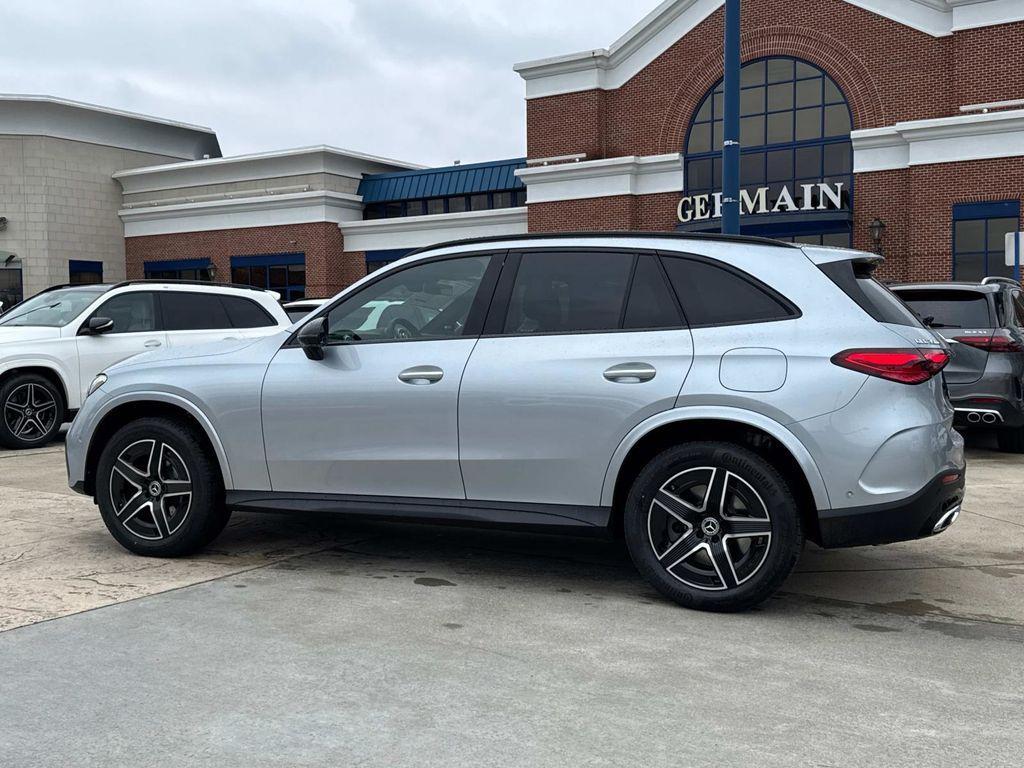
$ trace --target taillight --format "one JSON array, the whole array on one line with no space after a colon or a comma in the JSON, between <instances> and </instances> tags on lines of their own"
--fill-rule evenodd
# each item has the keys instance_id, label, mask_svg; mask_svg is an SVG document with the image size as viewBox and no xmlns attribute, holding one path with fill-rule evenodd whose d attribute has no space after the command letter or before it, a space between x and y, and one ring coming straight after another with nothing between
<instances>
[{"instance_id":1,"label":"taillight","mask_svg":"<svg viewBox=\"0 0 1024 768\"><path fill-rule=\"evenodd\" d=\"M891 349L854 349L841 352L831 358L832 362L841 367L896 382L911 385L923 383L939 373L949 362L950 356L945 350Z\"/></svg>"},{"instance_id":2,"label":"taillight","mask_svg":"<svg viewBox=\"0 0 1024 768\"><path fill-rule=\"evenodd\" d=\"M1004 331L997 331L989 336L962 336L954 337L954 340L962 344L990 352L1024 352L1024 347L1008 333Z\"/></svg>"}]
</instances>

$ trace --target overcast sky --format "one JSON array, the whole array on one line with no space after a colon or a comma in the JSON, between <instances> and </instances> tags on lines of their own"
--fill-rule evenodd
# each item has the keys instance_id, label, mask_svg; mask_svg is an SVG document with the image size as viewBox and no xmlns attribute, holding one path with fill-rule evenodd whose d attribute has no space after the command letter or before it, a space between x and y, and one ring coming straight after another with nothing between
<instances>
[{"instance_id":1,"label":"overcast sky","mask_svg":"<svg viewBox=\"0 0 1024 768\"><path fill-rule=\"evenodd\" d=\"M657 0L393 0L131 0L6 0L0 23L0 92L47 94L209 126L217 131L224 155L324 143L424 164L479 161L525 155L525 112L522 81L511 69L516 62L608 46L657 4Z\"/></svg>"}]
</instances>

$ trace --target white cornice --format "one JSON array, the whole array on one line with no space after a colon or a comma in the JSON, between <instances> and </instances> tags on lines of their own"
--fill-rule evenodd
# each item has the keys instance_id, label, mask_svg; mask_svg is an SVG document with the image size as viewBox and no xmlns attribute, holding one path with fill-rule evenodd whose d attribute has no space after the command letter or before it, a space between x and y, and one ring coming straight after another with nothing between
<instances>
[{"instance_id":1,"label":"white cornice","mask_svg":"<svg viewBox=\"0 0 1024 768\"><path fill-rule=\"evenodd\" d=\"M681 157L678 153L654 156L631 156L519 169L516 174L527 186L527 203L538 203L623 195L641 195L681 191L683 187L683 174Z\"/></svg>"},{"instance_id":2,"label":"white cornice","mask_svg":"<svg viewBox=\"0 0 1024 768\"><path fill-rule=\"evenodd\" d=\"M504 209L359 221L345 221L341 226L346 251L371 251L421 247L454 240L491 236L509 236L527 233L527 208L520 207Z\"/></svg>"},{"instance_id":3,"label":"white cornice","mask_svg":"<svg viewBox=\"0 0 1024 768\"><path fill-rule=\"evenodd\" d=\"M1024 155L1024 109L994 113L961 115L951 117L898 123L888 127L854 131L851 135L854 152L854 173L907 168L911 166L1020 156Z\"/></svg>"},{"instance_id":4,"label":"white cornice","mask_svg":"<svg viewBox=\"0 0 1024 768\"><path fill-rule=\"evenodd\" d=\"M360 196L324 191L292 193L126 209L119 210L119 216L124 224L126 237L299 224L322 222L340 223L346 221L361 219L363 207Z\"/></svg>"},{"instance_id":5,"label":"white cornice","mask_svg":"<svg viewBox=\"0 0 1024 768\"><path fill-rule=\"evenodd\" d=\"M521 63L513 67L525 82L527 99L595 89L613 90L622 86L723 5L723 0L666 0L609 47ZM1024 0L843 0L851 4L937 37L948 36L960 30L1024 20Z\"/></svg>"},{"instance_id":6,"label":"white cornice","mask_svg":"<svg viewBox=\"0 0 1024 768\"><path fill-rule=\"evenodd\" d=\"M210 128L44 95L0 94L0 135L45 136L191 160L205 156L219 157L221 153L216 134Z\"/></svg>"},{"instance_id":7,"label":"white cornice","mask_svg":"<svg viewBox=\"0 0 1024 768\"><path fill-rule=\"evenodd\" d=\"M125 194L164 191L198 186L267 179L314 173L327 173L360 179L364 173L380 173L423 168L423 166L324 145L146 167L114 173L113 178L120 182Z\"/></svg>"}]
</instances>

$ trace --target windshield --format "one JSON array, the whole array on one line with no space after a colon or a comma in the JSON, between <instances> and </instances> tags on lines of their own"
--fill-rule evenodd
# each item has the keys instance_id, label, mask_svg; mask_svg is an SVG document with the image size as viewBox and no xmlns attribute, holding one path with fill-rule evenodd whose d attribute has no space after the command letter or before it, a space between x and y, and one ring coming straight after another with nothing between
<instances>
[{"instance_id":1,"label":"windshield","mask_svg":"<svg viewBox=\"0 0 1024 768\"><path fill-rule=\"evenodd\" d=\"M93 286L86 288L69 288L50 291L38 295L18 305L0 317L0 326L30 326L63 327L75 319L91 304L106 291L106 287Z\"/></svg>"}]
</instances>

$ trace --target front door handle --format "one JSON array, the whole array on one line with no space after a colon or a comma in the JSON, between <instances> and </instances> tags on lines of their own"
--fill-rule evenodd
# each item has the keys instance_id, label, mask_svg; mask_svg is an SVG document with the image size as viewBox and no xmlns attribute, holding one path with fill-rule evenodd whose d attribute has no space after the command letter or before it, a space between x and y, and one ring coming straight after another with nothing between
<instances>
[{"instance_id":1,"label":"front door handle","mask_svg":"<svg viewBox=\"0 0 1024 768\"><path fill-rule=\"evenodd\" d=\"M427 385L435 383L441 380L444 374L442 369L435 366L425 365L423 366L416 366L402 371L398 376L399 380L405 383L416 385Z\"/></svg>"},{"instance_id":2,"label":"front door handle","mask_svg":"<svg viewBox=\"0 0 1024 768\"><path fill-rule=\"evenodd\" d=\"M656 375L656 369L647 363L626 363L613 366L604 371L604 378L615 383L641 383L652 380Z\"/></svg>"},{"instance_id":3,"label":"front door handle","mask_svg":"<svg viewBox=\"0 0 1024 768\"><path fill-rule=\"evenodd\" d=\"M144 346L147 348L157 348L162 346L162 342L158 340L150 340L145 342Z\"/></svg>"}]
</instances>

